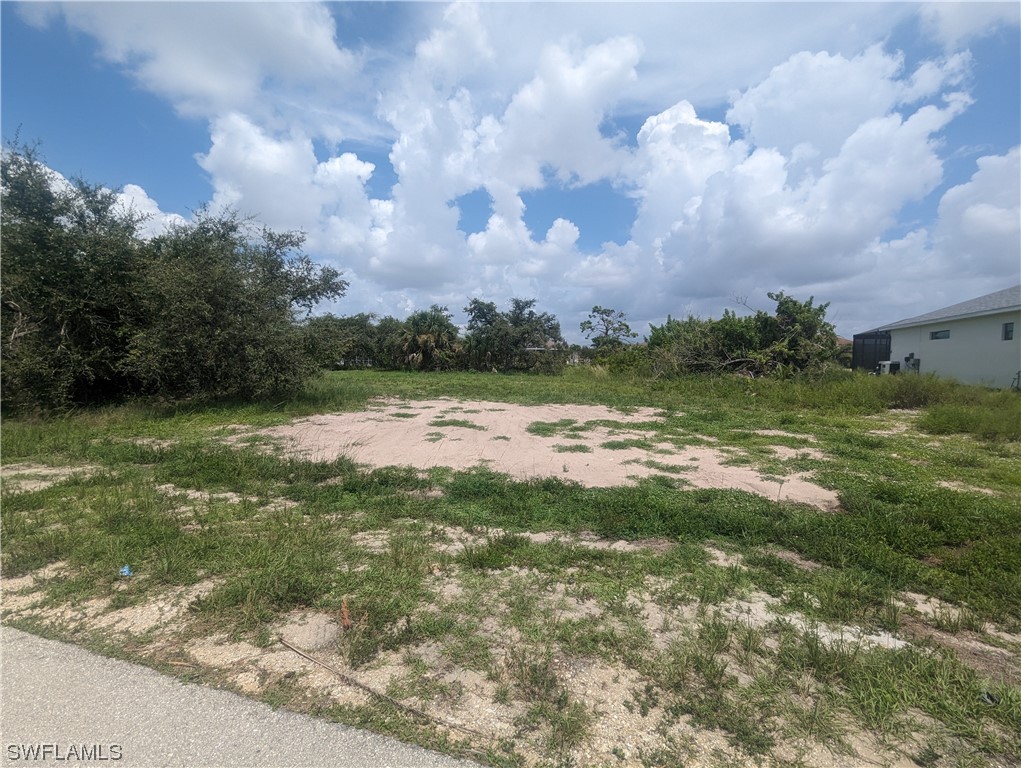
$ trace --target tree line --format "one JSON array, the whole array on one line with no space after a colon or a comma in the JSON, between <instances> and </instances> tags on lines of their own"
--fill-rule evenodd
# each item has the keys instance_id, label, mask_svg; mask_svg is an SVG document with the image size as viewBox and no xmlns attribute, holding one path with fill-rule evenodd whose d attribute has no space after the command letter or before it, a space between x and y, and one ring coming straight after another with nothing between
<instances>
[{"instance_id":1,"label":"tree line","mask_svg":"<svg viewBox=\"0 0 1021 768\"><path fill-rule=\"evenodd\" d=\"M319 368L301 322L321 300L341 298L348 286L335 269L317 265L300 252L302 235L261 229L233 214L196 213L193 223L176 226L148 241L138 235L140 216L119 206L115 193L82 180L63 182L44 165L33 146L6 145L0 170L2 209L0 233L3 273L0 288L0 386L5 410L59 410L144 396L175 399L203 396L262 397L299 389Z\"/></svg>"},{"instance_id":2,"label":"tree line","mask_svg":"<svg viewBox=\"0 0 1021 768\"><path fill-rule=\"evenodd\" d=\"M592 347L568 346L555 315L537 309L535 299L512 298L505 308L475 297L462 308L468 320L462 332L446 306L434 305L402 319L362 314L344 317L310 314L320 301L341 299L349 285L335 269L315 264L301 252L303 235L260 228L232 213L197 212L191 221L148 240L139 235L140 216L118 205L114 192L78 179L66 183L45 166L34 147L9 142L2 153L0 242L3 272L0 290L0 393L5 410L58 410L145 397L173 400L213 396L253 398L294 393L323 368L368 367L397 370L561 373L568 361L594 360L616 371L653 377L730 372L784 376L821 369L835 358L837 336L825 317L827 306L771 292L777 311L740 317L729 311L720 319L669 319L638 343L623 312L597 305L579 327Z\"/></svg>"},{"instance_id":3,"label":"tree line","mask_svg":"<svg viewBox=\"0 0 1021 768\"><path fill-rule=\"evenodd\" d=\"M567 361L568 348L555 315L535 310L536 299L512 298L507 310L500 310L495 303L473 298L464 309L468 321L463 335L447 307L438 305L413 313L403 321L390 316L378 319L369 313L343 317L328 315L311 318L306 325L317 346L317 359L325 368L375 367L389 370L523 372L554 374L562 371Z\"/></svg>"}]
</instances>

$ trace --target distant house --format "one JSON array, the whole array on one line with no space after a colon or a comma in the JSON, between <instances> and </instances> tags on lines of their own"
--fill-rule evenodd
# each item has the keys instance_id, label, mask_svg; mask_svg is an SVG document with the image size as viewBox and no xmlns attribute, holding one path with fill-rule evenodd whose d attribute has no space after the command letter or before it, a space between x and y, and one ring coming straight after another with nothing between
<instances>
[{"instance_id":1,"label":"distant house","mask_svg":"<svg viewBox=\"0 0 1021 768\"><path fill-rule=\"evenodd\" d=\"M880 366L884 372L913 371L936 374L966 382L1001 388L1012 386L1021 371L1021 285L1013 287L884 326L853 336L853 367L873 370Z\"/></svg>"}]
</instances>

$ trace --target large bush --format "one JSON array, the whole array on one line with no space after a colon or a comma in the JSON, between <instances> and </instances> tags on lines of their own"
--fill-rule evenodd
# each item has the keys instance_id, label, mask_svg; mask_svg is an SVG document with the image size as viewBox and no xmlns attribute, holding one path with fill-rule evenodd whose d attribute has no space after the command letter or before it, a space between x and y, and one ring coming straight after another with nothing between
<instances>
[{"instance_id":1,"label":"large bush","mask_svg":"<svg viewBox=\"0 0 1021 768\"><path fill-rule=\"evenodd\" d=\"M126 329L133 326L138 312L136 297L131 286L144 261L144 245L135 237L137 218L117 209L113 193L80 181L66 182L44 166L32 148L6 148L0 166L2 189L2 218L0 236L3 269L0 308L2 331L0 377L4 407L65 407L115 398L132 386L122 367Z\"/></svg>"},{"instance_id":2,"label":"large bush","mask_svg":"<svg viewBox=\"0 0 1021 768\"><path fill-rule=\"evenodd\" d=\"M739 317L729 310L718 320L690 317L683 321L669 318L663 326L652 326L647 342L652 369L658 374L667 376L694 373L748 372L757 375L767 374L785 377L805 371L819 371L834 360L837 348L834 327L824 319L828 304L813 306L813 297L803 303L780 292L766 294L777 303L773 316L760 310L749 316Z\"/></svg>"},{"instance_id":3,"label":"large bush","mask_svg":"<svg viewBox=\"0 0 1021 768\"><path fill-rule=\"evenodd\" d=\"M136 289L142 312L129 337L123 368L137 380L142 392L172 397L209 394L254 397L297 390L321 365L309 351L298 319L322 299L339 297L347 286L334 269L320 267L296 252L303 240L300 234L256 230L231 214L218 216L200 215L195 224L179 227L148 244L145 268L137 277Z\"/></svg>"},{"instance_id":4,"label":"large bush","mask_svg":"<svg viewBox=\"0 0 1021 768\"><path fill-rule=\"evenodd\" d=\"M301 236L256 229L232 214L200 214L194 222L147 242L138 236L139 217L118 205L115 193L79 180L68 183L49 170L31 147L8 145L2 156L2 217L0 232L3 266L0 318L2 325L0 384L5 409L58 409L117 400L141 394L173 398L201 395L259 395L294 389L317 368L296 321L320 299L340 297L347 286L335 270L318 267L298 252Z\"/></svg>"},{"instance_id":5,"label":"large bush","mask_svg":"<svg viewBox=\"0 0 1021 768\"><path fill-rule=\"evenodd\" d=\"M512 298L509 311L500 312L494 303L473 298L464 309L468 317L468 331L465 341L465 351L468 369L486 371L525 371L550 374L561 373L566 363L566 346L557 318L548 312L535 312L536 299Z\"/></svg>"}]
</instances>

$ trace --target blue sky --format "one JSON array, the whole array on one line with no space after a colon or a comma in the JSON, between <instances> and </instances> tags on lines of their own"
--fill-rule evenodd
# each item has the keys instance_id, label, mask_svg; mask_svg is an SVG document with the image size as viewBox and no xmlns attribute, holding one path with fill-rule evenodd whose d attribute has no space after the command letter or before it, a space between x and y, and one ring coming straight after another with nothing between
<instances>
[{"instance_id":1,"label":"blue sky","mask_svg":"<svg viewBox=\"0 0 1021 768\"><path fill-rule=\"evenodd\" d=\"M765 292L777 290L831 304L829 315L843 336L1021 282L1021 40L1018 3L541 3L4 3L2 13L2 125L3 138L37 141L52 169L121 190L123 203L149 214L148 235L204 206L234 208L276 229L303 229L309 256L341 268L352 284L347 297L321 311L403 315L437 302L459 312L473 296L506 304L512 296L537 298L541 309L556 313L569 340L581 341L578 326L594 303L623 310L640 334L669 315L715 317L742 304L771 309Z\"/></svg>"}]
</instances>

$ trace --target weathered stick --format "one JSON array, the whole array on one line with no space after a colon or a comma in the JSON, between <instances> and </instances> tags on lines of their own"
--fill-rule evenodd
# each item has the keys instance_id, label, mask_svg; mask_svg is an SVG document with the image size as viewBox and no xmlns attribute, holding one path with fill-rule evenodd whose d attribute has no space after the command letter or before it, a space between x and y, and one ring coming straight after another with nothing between
<instances>
[{"instance_id":1,"label":"weathered stick","mask_svg":"<svg viewBox=\"0 0 1021 768\"><path fill-rule=\"evenodd\" d=\"M373 697L384 701L397 709L420 719L426 720L450 729L458 730L470 735L482 738L487 741L491 741L490 737L472 729L442 720L415 708L404 704L364 684L342 672L331 665L312 656L303 650L287 642L282 636L278 635L279 642L285 647L311 662L331 672L339 678L346 684L361 690Z\"/></svg>"}]
</instances>

